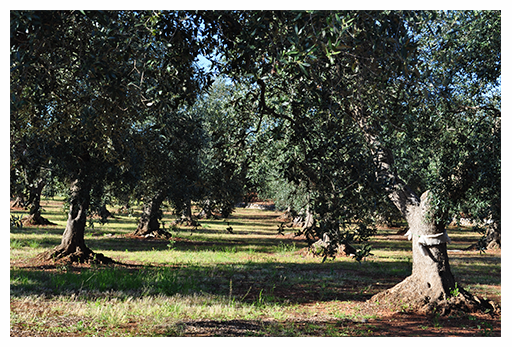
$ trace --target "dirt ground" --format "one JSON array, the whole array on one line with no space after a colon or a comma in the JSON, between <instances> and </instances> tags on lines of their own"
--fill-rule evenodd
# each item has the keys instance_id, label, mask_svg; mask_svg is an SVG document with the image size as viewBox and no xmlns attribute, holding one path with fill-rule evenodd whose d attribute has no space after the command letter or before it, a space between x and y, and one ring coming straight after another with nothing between
<instances>
[{"instance_id":1,"label":"dirt ground","mask_svg":"<svg viewBox=\"0 0 512 347\"><path fill-rule=\"evenodd\" d=\"M458 313L446 316L431 314L427 315L410 312L399 312L382 304L363 302L356 305L352 302L339 302L333 303L317 301L299 304L299 312L304 312L288 320L278 322L271 319L249 320L228 320L224 321L208 320L182 320L172 327L162 327L161 335L206 337L213 336L237 337L246 336L288 336L286 330L302 336L326 336L327 332L334 335L341 333L350 336L395 337L448 337L452 336L465 337L501 337L501 313L497 315L478 313ZM81 336L80 332L66 333L56 333L49 330L44 331L25 325L13 325L10 330L10 336ZM11 298L10 308L11 314L28 310L44 313L51 311L54 304L50 300L36 305ZM47 326L63 326L75 324L79 321L87 321L82 317L67 317L53 315L45 318ZM35 266L44 271L57 271L55 264L40 264L16 262L14 265L18 268L31 268ZM128 332L133 335L138 335L139 326L136 321L124 326L117 327L121 335ZM359 320L343 319L332 319L333 309L340 317L372 316L377 318ZM76 267L76 271L90 265L82 264ZM136 264L126 264L121 266L132 267ZM276 295L286 295L286 293L276 293Z\"/></svg>"},{"instance_id":2,"label":"dirt ground","mask_svg":"<svg viewBox=\"0 0 512 347\"><path fill-rule=\"evenodd\" d=\"M398 313L381 309L378 313L378 318L360 321L344 320L324 320L321 310L310 317L300 317L280 323L267 319L259 320L230 320L226 321L204 320L191 320L179 322L173 329L179 336L204 337L223 336L227 337L256 336L282 336L280 332L287 328L292 328L295 333L302 332L306 334L301 336L325 336L326 330L342 332L350 336L393 337L456 337L494 337L501 336L501 323L500 316L493 316L482 314L476 314L444 317L421 315L413 313ZM81 336L80 332L58 334L50 330L42 331L33 331L30 326L19 326L13 325L10 331L10 337L35 336ZM84 318L76 317L53 316L45 320L48 327L75 324ZM41 305L29 307L27 303L11 301L11 312L30 309L43 311L48 309ZM132 323L118 328L137 336L138 324ZM340 309L348 313L353 310L340 304Z\"/></svg>"},{"instance_id":3,"label":"dirt ground","mask_svg":"<svg viewBox=\"0 0 512 347\"><path fill-rule=\"evenodd\" d=\"M254 320L182 320L171 326L158 327L156 333L163 336L291 336L324 336L335 335L385 337L419 336L424 337L444 337L455 336L462 337L501 336L501 314L493 315L481 313L458 313L445 316L434 314L427 315L404 311L369 302L339 301L331 302L312 299L297 303L297 313L283 322L265 318ZM46 313L55 311L57 304L50 299L34 303L11 297L10 304L11 315L31 311L37 316L44 316L45 327L65 327L75 325L80 321L87 325L94 326L94 322L88 321L88 317L77 317ZM41 329L35 326L19 323L11 325L10 336L84 336L88 330L68 332L64 329ZM11 268L36 268L40 271L59 271L54 262L11 261ZM118 335L144 335L140 322L135 321L116 327ZM296 297L299 293L293 292L293 288L276 288L275 296L283 298ZM348 318L342 319L333 319L333 311L339 317L375 317L361 320ZM79 271L90 266L82 263L74 269L70 266L69 271ZM488 298L501 305L501 294L497 294ZM126 262L115 266L136 268L138 264ZM488 254L502 255L500 250L487 250ZM106 335L101 330L106 328L98 327L98 336ZM495 293L501 293L501 288L498 284ZM350 291L358 288L339 288ZM387 235L387 240L394 237Z\"/></svg>"}]
</instances>

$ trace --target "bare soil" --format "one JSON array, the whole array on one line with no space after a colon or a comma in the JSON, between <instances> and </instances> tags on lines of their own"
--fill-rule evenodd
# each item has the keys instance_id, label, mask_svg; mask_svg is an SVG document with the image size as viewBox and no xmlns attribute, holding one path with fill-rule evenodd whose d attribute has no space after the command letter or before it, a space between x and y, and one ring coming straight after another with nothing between
<instances>
[{"instance_id":1,"label":"bare soil","mask_svg":"<svg viewBox=\"0 0 512 347\"><path fill-rule=\"evenodd\" d=\"M463 337L501 337L501 321L499 316L492 316L484 314L459 315L446 317L433 315L422 315L410 312L394 312L388 309L368 306L362 309L367 310L379 318L357 321L347 319L335 320L323 318L322 305L314 304L315 313L309 317L299 316L284 322L277 322L269 319L255 320L228 320L224 321L210 320L184 320L173 327L173 331L181 336L200 336L205 337L212 336L282 336L280 332L293 329L294 333L303 336L325 336L326 332L347 334L349 336L396 337L448 337L452 336ZM10 337L33 336L72 336L77 337L87 335L76 331L56 333L50 329L41 330L27 325L13 325L10 331ZM63 316L54 314L45 319L46 327L71 326L80 321L87 322L83 317ZM11 301L10 309L12 313L25 310L32 310L38 312L42 315L52 308L39 304L35 305L25 302ZM118 329L124 330L123 334L129 331L133 335L138 335L139 323L133 322L124 326L120 325ZM354 313L354 308L339 303L339 311L348 314ZM165 335L168 328L163 327L161 334ZM328 309L333 309L331 304Z\"/></svg>"}]
</instances>

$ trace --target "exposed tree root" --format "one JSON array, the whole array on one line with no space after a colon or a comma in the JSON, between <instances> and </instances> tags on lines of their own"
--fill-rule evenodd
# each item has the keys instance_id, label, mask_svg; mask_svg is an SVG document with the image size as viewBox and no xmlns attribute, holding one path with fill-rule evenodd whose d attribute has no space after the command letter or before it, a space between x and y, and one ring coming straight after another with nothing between
<instances>
[{"instance_id":1,"label":"exposed tree root","mask_svg":"<svg viewBox=\"0 0 512 347\"><path fill-rule=\"evenodd\" d=\"M145 231L141 229L137 229L133 234L133 235L143 237L149 238L170 239L172 236L172 234L166 231L161 229Z\"/></svg>"},{"instance_id":2,"label":"exposed tree root","mask_svg":"<svg viewBox=\"0 0 512 347\"><path fill-rule=\"evenodd\" d=\"M105 265L109 264L113 264L117 263L111 258L107 257L100 253L96 253L89 249L88 248L84 250L78 249L73 252L57 247L56 248L40 254L37 257L38 259L48 261L54 261L55 263L70 264L74 263L91 264L101 264Z\"/></svg>"},{"instance_id":3,"label":"exposed tree root","mask_svg":"<svg viewBox=\"0 0 512 347\"><path fill-rule=\"evenodd\" d=\"M461 288L456 288L448 294L440 290L430 290L430 287L418 285L418 279L414 276L410 276L395 286L383 292L374 295L369 301L385 303L391 307L399 309L406 307L411 310L422 314L437 313L441 315L446 315L457 312L474 313L478 312L492 314L500 314L501 310L499 306L492 301L480 298L473 295Z\"/></svg>"},{"instance_id":4,"label":"exposed tree root","mask_svg":"<svg viewBox=\"0 0 512 347\"><path fill-rule=\"evenodd\" d=\"M24 226L35 225L56 225L56 224L41 216L31 215L29 215L21 219L21 221Z\"/></svg>"}]
</instances>

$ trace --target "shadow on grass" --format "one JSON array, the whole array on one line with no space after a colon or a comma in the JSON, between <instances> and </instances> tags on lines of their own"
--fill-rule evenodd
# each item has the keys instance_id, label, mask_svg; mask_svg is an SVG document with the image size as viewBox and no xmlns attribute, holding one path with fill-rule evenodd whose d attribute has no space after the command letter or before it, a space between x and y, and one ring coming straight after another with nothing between
<instances>
[{"instance_id":1,"label":"shadow on grass","mask_svg":"<svg viewBox=\"0 0 512 347\"><path fill-rule=\"evenodd\" d=\"M45 234L52 235L62 235L64 231L64 228L59 226L54 226L50 227L46 226L42 227L34 226L30 226L32 227L27 227L19 228L15 229L11 228L10 233L13 234L23 234L28 235L32 234L45 235Z\"/></svg>"},{"instance_id":2,"label":"shadow on grass","mask_svg":"<svg viewBox=\"0 0 512 347\"><path fill-rule=\"evenodd\" d=\"M324 301L365 301L373 295L397 284L411 273L411 260L386 262L370 261L361 263L340 261L321 263L320 259L316 262L301 263L272 261L264 262L245 261L239 264L239 259L232 263L198 263L154 266L141 266L122 264L107 267L63 266L32 264L11 269L11 296L22 297L29 295L66 295L73 294L85 297L108 296L125 296L210 294L229 300L256 304L275 303L286 305ZM277 237L270 231L245 231L239 234L213 236L224 232L227 222L223 220L205 220L200 222L213 228L183 229L170 232L176 237L171 245L169 240L130 238L126 236L126 231L114 232L112 237L103 236L110 231L91 229L92 235L86 234L86 243L94 252L117 251L138 252L153 251L169 252L170 245L176 251L195 253L204 251L225 252L228 247L231 252L251 251L257 259L259 255L279 252L278 246L297 243L299 248L305 247L305 241ZM57 227L11 229L12 234L25 234L23 239L26 244L37 243L50 246L59 244L64 227ZM396 235L395 231L377 234L375 242L376 250L410 250L410 242ZM473 277L490 272L485 264L473 266L456 262L453 266L455 273L460 272ZM252 215L247 225L255 226L254 218L259 227L277 228L276 214ZM227 220L232 226L244 225L239 221L248 219L246 215L236 215ZM110 221L124 225L136 225L131 219L121 218ZM489 277L489 283L500 283L500 277ZM500 264L492 264L498 268L494 272L500 274ZM41 238L41 233L49 236ZM479 257L474 262L483 260Z\"/></svg>"},{"instance_id":3,"label":"shadow on grass","mask_svg":"<svg viewBox=\"0 0 512 347\"><path fill-rule=\"evenodd\" d=\"M338 300L365 301L378 292L392 286L402 280L410 269L407 263L399 263L392 266L402 268L403 273L400 277L386 270L388 266L377 263L364 264L332 262L333 263L266 263L195 265L147 266L121 265L92 267L63 265L59 266L37 266L11 269L11 296L20 297L31 295L68 295L73 294L85 297L103 296L130 297L152 295L177 295L208 294L242 302L259 304L274 303L285 305Z\"/></svg>"},{"instance_id":4,"label":"shadow on grass","mask_svg":"<svg viewBox=\"0 0 512 347\"><path fill-rule=\"evenodd\" d=\"M306 247L306 241L299 239L287 239L275 237L267 232L247 232L236 234L231 234L229 238L215 237L216 234L222 236L222 232L213 229L205 231L189 230L171 231L173 238L173 249L181 251L223 251L228 247L235 248L231 251L250 249L257 253L273 253L279 245L297 245L297 247ZM146 251L165 251L169 249L170 240L147 238L135 238L126 233L115 233L99 229L87 229L85 237L85 241L88 247L98 252L113 251L141 252ZM18 235L24 235L23 242L27 244L39 244L43 246L59 245L64 229L63 227L42 228L32 227L30 228L11 229L11 234Z\"/></svg>"}]
</instances>

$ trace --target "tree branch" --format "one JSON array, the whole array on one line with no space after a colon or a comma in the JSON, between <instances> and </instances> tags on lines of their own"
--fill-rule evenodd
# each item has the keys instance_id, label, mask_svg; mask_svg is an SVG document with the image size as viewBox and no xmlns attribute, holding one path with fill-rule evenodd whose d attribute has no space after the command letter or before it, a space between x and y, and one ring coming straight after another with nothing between
<instances>
[{"instance_id":1,"label":"tree branch","mask_svg":"<svg viewBox=\"0 0 512 347\"><path fill-rule=\"evenodd\" d=\"M388 196L393 203L399 210L404 217L408 216L410 206L418 206L421 200L408 185L400 178L394 167L394 159L392 151L382 146L378 137L377 131L381 126L369 123L368 116L360 109L356 109L349 112L361 129L374 157L374 162L377 168L376 179L385 185L385 190L388 194Z\"/></svg>"},{"instance_id":2,"label":"tree branch","mask_svg":"<svg viewBox=\"0 0 512 347\"><path fill-rule=\"evenodd\" d=\"M265 96L266 86L265 82L261 79L258 79L257 82L261 89L260 90L260 98L259 102L260 112L263 114L267 114L274 117L284 119L289 121L293 124L295 124L295 120L287 115L278 113L272 108L267 105Z\"/></svg>"}]
</instances>

